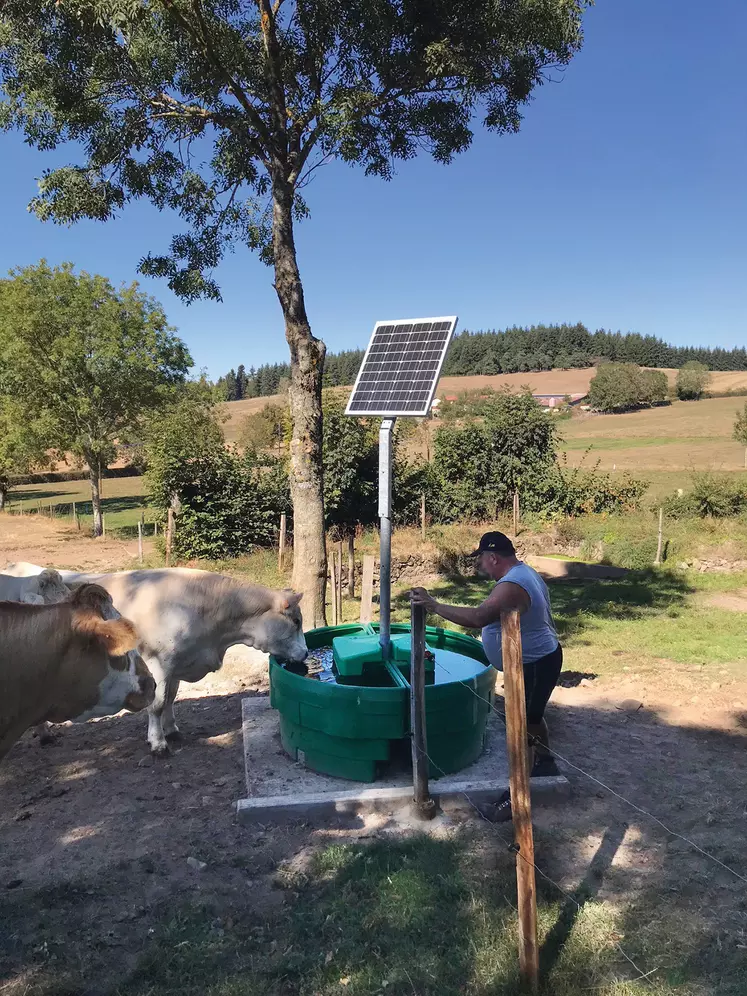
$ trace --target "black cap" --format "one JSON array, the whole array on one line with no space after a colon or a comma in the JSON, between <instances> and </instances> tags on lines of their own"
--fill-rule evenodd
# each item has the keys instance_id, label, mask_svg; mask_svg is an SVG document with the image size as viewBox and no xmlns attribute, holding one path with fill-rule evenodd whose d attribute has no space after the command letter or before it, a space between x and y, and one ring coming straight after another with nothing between
<instances>
[{"instance_id":1,"label":"black cap","mask_svg":"<svg viewBox=\"0 0 747 996\"><path fill-rule=\"evenodd\" d=\"M511 556L515 555L515 548L510 538L503 533L498 531L492 531L484 534L481 538L477 549L470 554L471 557L475 557L484 552L492 552L505 557Z\"/></svg>"}]
</instances>

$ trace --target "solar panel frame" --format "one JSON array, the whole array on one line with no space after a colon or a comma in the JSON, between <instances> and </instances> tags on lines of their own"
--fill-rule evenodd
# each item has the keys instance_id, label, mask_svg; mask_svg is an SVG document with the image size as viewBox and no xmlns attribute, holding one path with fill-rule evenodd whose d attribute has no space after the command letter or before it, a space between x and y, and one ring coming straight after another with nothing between
<instances>
[{"instance_id":1,"label":"solar panel frame","mask_svg":"<svg viewBox=\"0 0 747 996\"><path fill-rule=\"evenodd\" d=\"M458 320L457 316L436 317L392 320L376 322L344 414L362 417L422 417L429 414L447 350L453 337ZM385 378L393 382L392 374L400 371L410 374L406 382L387 388L380 387ZM393 337L404 332L405 328L409 329L408 339L396 344ZM373 407L364 407L360 396L364 393L371 396L364 403ZM414 330L419 325L431 325L429 330ZM444 328L432 330L433 324L448 325ZM391 349L393 345L403 347Z\"/></svg>"}]
</instances>

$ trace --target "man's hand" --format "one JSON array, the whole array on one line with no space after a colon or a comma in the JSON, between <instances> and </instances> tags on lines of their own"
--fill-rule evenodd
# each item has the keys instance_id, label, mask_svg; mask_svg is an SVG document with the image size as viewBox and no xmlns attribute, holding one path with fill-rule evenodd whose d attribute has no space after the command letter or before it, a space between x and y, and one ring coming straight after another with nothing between
<instances>
[{"instance_id":1,"label":"man's hand","mask_svg":"<svg viewBox=\"0 0 747 996\"><path fill-rule=\"evenodd\" d=\"M428 592L426 589L418 587L411 590L410 595L410 599L412 604L424 606L427 612L433 613L437 612L438 602Z\"/></svg>"}]
</instances>

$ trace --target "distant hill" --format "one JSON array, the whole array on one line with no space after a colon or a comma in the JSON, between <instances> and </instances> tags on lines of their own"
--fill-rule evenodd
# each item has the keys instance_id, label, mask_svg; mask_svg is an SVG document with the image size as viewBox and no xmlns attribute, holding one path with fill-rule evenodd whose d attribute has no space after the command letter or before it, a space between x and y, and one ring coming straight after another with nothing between
<instances>
[{"instance_id":1,"label":"distant hill","mask_svg":"<svg viewBox=\"0 0 747 996\"><path fill-rule=\"evenodd\" d=\"M455 336L446 356L443 372L444 376L489 376L593 368L601 358L656 368L679 368L686 362L697 359L714 372L747 372L747 349L740 347L729 350L718 347L688 347L672 346L656 336L598 330L591 332L581 323L508 328L500 331L464 331ZM286 362L259 366L247 371L243 365L221 377L217 385L228 402L281 393L290 376L290 367ZM329 352L325 358L324 383L326 387L346 385L354 382L364 354L363 348L335 353Z\"/></svg>"},{"instance_id":2,"label":"distant hill","mask_svg":"<svg viewBox=\"0 0 747 996\"><path fill-rule=\"evenodd\" d=\"M597 369L591 368L493 375L441 376L435 396L441 399L465 391L488 386L496 390L506 386L516 391L527 385L533 394L558 395L587 394L590 382ZM269 404L285 404L285 399L282 394L224 403L221 407L229 419L223 428L228 441L236 441L242 417L260 410ZM747 390L747 371L716 371L711 374L709 391L718 394L734 391ZM674 382L677 372L675 368L663 368L670 382ZM353 384L340 388L341 391L349 391Z\"/></svg>"}]
</instances>

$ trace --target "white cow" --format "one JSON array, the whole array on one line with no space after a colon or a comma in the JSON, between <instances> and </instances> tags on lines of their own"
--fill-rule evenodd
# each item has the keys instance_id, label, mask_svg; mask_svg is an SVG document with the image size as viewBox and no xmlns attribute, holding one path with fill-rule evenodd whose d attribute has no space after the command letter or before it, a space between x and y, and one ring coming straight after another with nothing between
<instances>
[{"instance_id":1,"label":"white cow","mask_svg":"<svg viewBox=\"0 0 747 996\"><path fill-rule=\"evenodd\" d=\"M69 599L71 594L70 589L63 583L60 573L54 570L46 570L38 569L36 576L14 576L10 574L0 574L0 601L8 601L23 602L29 604L54 604Z\"/></svg>"},{"instance_id":2,"label":"white cow","mask_svg":"<svg viewBox=\"0 0 747 996\"><path fill-rule=\"evenodd\" d=\"M294 661L303 661L307 655L299 603L302 596L289 590L277 591L211 572L180 568L98 574L82 574L60 571L65 583L95 582L111 593L114 606L135 625L140 635L139 651L156 681L156 695L149 709L148 740L153 754L168 754L168 741L180 738L172 707L181 681L195 682L221 667L225 652L231 646L242 644ZM34 565L21 565L26 571Z\"/></svg>"}]
</instances>

